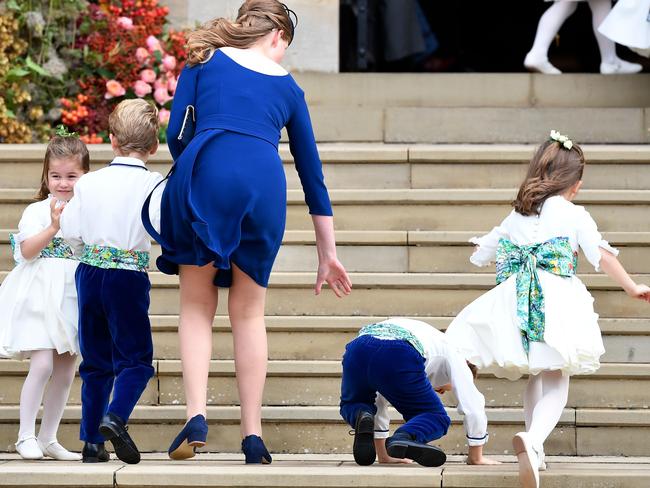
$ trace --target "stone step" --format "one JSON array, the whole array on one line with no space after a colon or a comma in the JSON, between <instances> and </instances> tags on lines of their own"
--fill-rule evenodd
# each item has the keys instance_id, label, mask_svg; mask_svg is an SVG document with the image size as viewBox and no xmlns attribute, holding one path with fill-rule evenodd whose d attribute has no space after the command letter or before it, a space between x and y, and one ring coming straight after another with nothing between
<instances>
[{"instance_id":1,"label":"stone step","mask_svg":"<svg viewBox=\"0 0 650 488\"><path fill-rule=\"evenodd\" d=\"M468 230L488 230L499 223L511 210L510 203L517 193L511 189L456 190L434 189L368 189L364 190L331 190L337 230ZM650 221L647 217L650 207L650 190L583 190L575 202L586 206L602 231L650 232ZM32 201L33 191L25 189L1 189L0 194L0 228L8 229L16 226L26 205ZM313 226L304 202L304 197L301 190L288 190L287 226L288 230L310 230Z\"/></svg>"},{"instance_id":2,"label":"stone step","mask_svg":"<svg viewBox=\"0 0 650 488\"><path fill-rule=\"evenodd\" d=\"M340 398L341 372L340 361L312 361L273 361L269 363L263 403L269 406L337 406ZM650 400L647 395L647 390L650 385L650 363L638 364L605 364L593 375L572 378L568 407L583 408L650 408ZM180 360L157 360L153 362L157 372L139 403L148 405L184 405L185 401ZM207 398L208 404L226 406L239 404L233 360L211 361ZM525 389L525 378L514 382L497 378L489 374L482 374L477 381L477 386L486 398L486 405L490 407L523 407L522 396ZM28 366L27 361L0 360L0 380L3 385L0 401L1 405L15 405L19 403L21 389ZM80 404L80 381L77 377L67 404ZM458 404L452 393L441 396L447 406L453 407Z\"/></svg>"},{"instance_id":3,"label":"stone step","mask_svg":"<svg viewBox=\"0 0 650 488\"><path fill-rule=\"evenodd\" d=\"M452 487L459 488L502 488L519 486L516 458L510 455L492 456L504 464L496 466L466 466L464 456L448 455L446 464L438 468L425 468L415 464L409 466L376 464L371 467L358 467L349 454L273 454L273 463L267 466L243 465L243 454L218 454L202 453L188 462L170 462L165 454L144 454L142 463L135 465L127 465L115 459L107 464L91 465L74 462L27 462L20 460L16 454L3 454L0 458L0 486L7 488L30 486L50 486L60 488L76 488L80 486L99 488L129 487L142 488L169 486L201 486L207 488L242 486L254 488L275 488L291 486L310 488L348 488L353 481L355 486L367 488L383 488L387 486L398 486L408 488ZM542 486L582 488L601 486L612 488L646 488L650 482L650 460L646 457L590 457L546 456L548 470L540 473Z\"/></svg>"},{"instance_id":4,"label":"stone step","mask_svg":"<svg viewBox=\"0 0 650 488\"><path fill-rule=\"evenodd\" d=\"M487 274L377 273L350 273L355 292L341 300L328 290L320 296L314 296L313 288L316 279L314 273L274 273L271 278L267 299L266 315L345 315L442 316L453 317L465 306L494 285L494 277ZM630 299L605 275L583 275L582 279L595 298L595 310L601 317L635 318L650 318L650 308L643 301ZM178 313L178 284L176 276L169 276L150 272L152 286L150 313L157 315L173 315ZM227 303L227 291L223 289L217 313L225 315ZM650 282L650 275L634 275L636 282ZM1 280L8 272L0 272Z\"/></svg>"},{"instance_id":5,"label":"stone step","mask_svg":"<svg viewBox=\"0 0 650 488\"><path fill-rule=\"evenodd\" d=\"M567 408L544 447L548 455L613 456L647 456L647 438L650 433L650 409L577 409ZM348 426L342 421L335 406L286 407L262 407L264 438L271 452L290 453L350 453L352 442ZM184 406L137 406L130 420L130 433L142 451L164 451L186 421ZM213 452L236 452L240 449L239 406L208 406L208 417L211 428L206 450ZM523 428L523 410L516 408L488 408L486 412L488 417L490 438L486 451L493 454L512 454L511 437ZM0 406L0 451L13 451L18 429L19 406ZM80 406L67 406L58 433L59 442L73 449L79 449L79 430ZM439 444L449 454L464 454L466 450L462 418L454 409L448 409L453 425ZM391 410L394 427L399 424L397 411Z\"/></svg>"},{"instance_id":6,"label":"stone step","mask_svg":"<svg viewBox=\"0 0 650 488\"><path fill-rule=\"evenodd\" d=\"M519 186L527 166L536 145L495 144L453 145L403 144L326 143L318 145L329 189L374 188L508 188ZM585 145L583 149L589 165L584 177L584 189L647 189L650 185L650 172L646 170L650 162L650 150L647 145ZM3 145L0 149L0 179L3 188L32 188L40 178L45 145ZM281 144L280 154L284 162L288 187L294 189L301 188L287 144ZM109 145L92 145L90 149L93 170L98 169L113 158ZM151 170L166 174L171 164L170 152L164 146L148 165ZM611 178L612 173L617 175L616 179Z\"/></svg>"},{"instance_id":7,"label":"stone step","mask_svg":"<svg viewBox=\"0 0 650 488\"><path fill-rule=\"evenodd\" d=\"M650 74L641 74L633 76L607 77L592 74L566 73L561 77L550 77L537 74L517 73L438 73L434 74L418 73L328 73L295 73L296 79L305 91L311 109L318 106L387 107L624 107L650 107L650 94L647 89L650 84Z\"/></svg>"},{"instance_id":8,"label":"stone step","mask_svg":"<svg viewBox=\"0 0 650 488\"><path fill-rule=\"evenodd\" d=\"M269 358L273 360L340 360L346 344L353 339L362 326L384 320L387 316L267 316L266 323L269 345ZM601 358L602 363L650 363L650 321L646 319L615 319L601 318L599 322L603 335L606 352ZM151 316L156 359L180 359L177 330L178 316ZM232 340L228 318L224 316L217 316L214 321L213 330L213 359L233 359ZM443 331L452 320L448 317L435 317L425 316L420 319Z\"/></svg>"},{"instance_id":9,"label":"stone step","mask_svg":"<svg viewBox=\"0 0 650 488\"><path fill-rule=\"evenodd\" d=\"M468 261L474 247L467 240L481 232L391 231L339 231L336 236L338 257L349 272L391 272L482 273L494 274L494 266L476 267ZM287 231L281 248L274 265L274 271L285 272L311 271L317 269L317 255L313 231ZM650 273L650 232L604 233L604 238L621 250L620 260L629 273ZM14 263L9 244L9 233L17 231L0 230L0 270L7 271L13 269ZM581 252L578 272L590 272L594 269ZM151 269L155 269L155 260L160 254L160 246L153 242L151 254Z\"/></svg>"}]
</instances>

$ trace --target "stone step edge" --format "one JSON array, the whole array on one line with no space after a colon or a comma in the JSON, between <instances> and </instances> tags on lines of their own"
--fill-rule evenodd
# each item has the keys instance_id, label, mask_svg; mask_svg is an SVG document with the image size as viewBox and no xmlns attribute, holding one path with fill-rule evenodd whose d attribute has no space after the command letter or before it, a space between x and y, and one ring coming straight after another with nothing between
<instances>
[{"instance_id":1,"label":"stone step edge","mask_svg":"<svg viewBox=\"0 0 650 488\"><path fill-rule=\"evenodd\" d=\"M348 273L354 287L365 289L488 289L495 286L494 276L490 273L356 273ZM313 288L315 281L315 273L307 272L277 272L272 274L269 283L269 288ZM619 286L606 275L586 274L577 275L589 289L596 290L622 291ZM166 275L160 272L148 272L153 288L178 288L178 279L176 275ZM650 283L650 274L631 274L632 279L640 283ZM10 271L0 271L0 282L8 275Z\"/></svg>"},{"instance_id":2,"label":"stone step edge","mask_svg":"<svg viewBox=\"0 0 650 488\"><path fill-rule=\"evenodd\" d=\"M127 465L117 461L100 465L49 462L31 463L16 459L14 455L4 455L0 460L2 467L0 486L114 487L131 486L135 487L182 486L229 487L239 486L273 488L294 486L308 488L333 488L355 486L370 488L392 486L413 488L437 486L441 488L460 487L516 486L517 471L515 456L489 456L504 462L499 466L466 466L464 456L448 456L447 463L438 468L422 468L417 466L375 465L371 467L355 466L351 455L316 455L274 454L274 463L268 466L244 465L241 453L213 454L202 452L198 457L187 462L171 462L162 454L142 454L143 463L135 465ZM554 480L554 486L619 486L646 487L650 476L650 467L646 458L632 457L591 457L546 456L553 467L540 475L543 482Z\"/></svg>"},{"instance_id":3,"label":"stone step edge","mask_svg":"<svg viewBox=\"0 0 650 488\"><path fill-rule=\"evenodd\" d=\"M341 360L268 360L267 377L332 377L339 378L341 374ZM581 378L594 378L599 380L614 379L650 379L650 363L605 363L593 374L574 377ZM181 363L180 359L154 359L153 364L158 377L177 377L182 374ZM29 370L29 362L11 359L0 359L0 378L8 376L22 376ZM234 360L211 360L209 374L213 377L233 377L235 373ZM479 374L485 378L495 378L490 374Z\"/></svg>"},{"instance_id":4,"label":"stone step edge","mask_svg":"<svg viewBox=\"0 0 650 488\"><path fill-rule=\"evenodd\" d=\"M426 163L451 163L466 164L492 162L507 163L523 163L528 162L537 146L533 144L427 144L334 142L318 144L320 156L324 163ZM650 147L646 144L585 144L581 146L589 163L636 163L645 164L650 162ZM46 144L0 144L0 164L27 161L41 162L44 156ZM89 145L91 161L109 162L113 157L113 153L109 144ZM166 145L162 145L156 154L149 159L150 163L171 163L172 158ZM279 145L279 154L283 161L288 163L293 161L287 142Z\"/></svg>"},{"instance_id":5,"label":"stone step edge","mask_svg":"<svg viewBox=\"0 0 650 488\"><path fill-rule=\"evenodd\" d=\"M650 409L638 408L622 409L565 408L559 423L580 426L601 426L650 427ZM262 406L262 419L267 422L280 422L343 423L337 406ZM184 405L166 406L136 406L130 421L132 423L182 423L186 421ZM499 408L495 407L485 407L489 423L498 424L523 424L523 409L510 407ZM240 406L209 406L207 408L208 423L228 422L238 423L240 418ZM0 423L16 423L19 419L19 405L0 405ZM64 423L75 423L79 421L81 413L81 405L68 405L64 411L63 418ZM454 423L462 423L463 418L454 407L448 407L447 412ZM391 420L400 420L401 417L397 411L391 408L390 413Z\"/></svg>"},{"instance_id":6,"label":"stone step edge","mask_svg":"<svg viewBox=\"0 0 650 488\"><path fill-rule=\"evenodd\" d=\"M469 241L472 237L484 235L486 231L435 231L403 230L389 231L339 230L335 232L337 245L396 246L471 246ZM650 232L631 232L615 231L613 232L603 232L603 237L612 244L618 246L637 246L650 247ZM284 236L282 245L315 245L315 231L301 230L286 230ZM0 229L0 244L9 244L9 233L17 233L17 229ZM155 241L151 241L155 246Z\"/></svg>"},{"instance_id":7,"label":"stone step edge","mask_svg":"<svg viewBox=\"0 0 650 488\"><path fill-rule=\"evenodd\" d=\"M516 195L516 188L505 188L501 189L334 189L329 191L331 200L334 205L385 205L389 204L400 205L428 205L453 203L458 204L509 204ZM650 203L650 190L591 190L587 189L581 191L575 201L576 204L621 204L634 205ZM0 204L13 203L30 203L34 201L35 189L6 189L0 189ZM286 191L288 205L296 205L305 206L303 190L291 189Z\"/></svg>"},{"instance_id":8,"label":"stone step edge","mask_svg":"<svg viewBox=\"0 0 650 488\"><path fill-rule=\"evenodd\" d=\"M298 316L279 316L265 316L267 331L274 332L356 332L365 325L375 323L390 318L386 316L320 316L316 315ZM600 317L599 322L602 333L606 335L650 335L650 320L643 318L604 318ZM153 332L164 331L177 331L179 320L178 315L151 315L152 327ZM434 316L420 316L414 318L428 323L438 329L444 331L454 317ZM217 315L213 322L213 332L229 332L231 328L228 316L224 315Z\"/></svg>"}]
</instances>

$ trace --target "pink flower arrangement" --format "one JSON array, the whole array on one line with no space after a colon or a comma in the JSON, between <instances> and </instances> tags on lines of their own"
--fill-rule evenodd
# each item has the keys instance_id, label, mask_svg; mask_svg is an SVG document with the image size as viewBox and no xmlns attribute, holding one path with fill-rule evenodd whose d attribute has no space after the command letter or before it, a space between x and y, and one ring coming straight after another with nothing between
<instances>
[{"instance_id":1,"label":"pink flower arrangement","mask_svg":"<svg viewBox=\"0 0 650 488\"><path fill-rule=\"evenodd\" d=\"M155 36L151 35L147 37L146 42L148 50L152 53L156 51L163 52L160 42Z\"/></svg>"},{"instance_id":2,"label":"pink flower arrangement","mask_svg":"<svg viewBox=\"0 0 650 488\"><path fill-rule=\"evenodd\" d=\"M151 93L152 93L152 89L151 85L142 80L137 80L133 86L134 92L137 97L142 98Z\"/></svg>"},{"instance_id":3,"label":"pink flower arrangement","mask_svg":"<svg viewBox=\"0 0 650 488\"><path fill-rule=\"evenodd\" d=\"M168 91L173 95L175 93L177 85L177 80L175 76L173 75L168 75L167 86Z\"/></svg>"},{"instance_id":4,"label":"pink flower arrangement","mask_svg":"<svg viewBox=\"0 0 650 488\"><path fill-rule=\"evenodd\" d=\"M143 69L140 73L140 79L144 82L150 84L154 83L156 80L156 72L151 69Z\"/></svg>"},{"instance_id":5,"label":"pink flower arrangement","mask_svg":"<svg viewBox=\"0 0 650 488\"><path fill-rule=\"evenodd\" d=\"M134 27L133 20L127 17L119 17L117 20L117 25L122 28L128 31L132 30Z\"/></svg>"},{"instance_id":6,"label":"pink flower arrangement","mask_svg":"<svg viewBox=\"0 0 650 488\"><path fill-rule=\"evenodd\" d=\"M160 109L159 114L159 120L160 124L164 126L164 125L168 124L170 116L170 111L166 109L162 108L164 109Z\"/></svg>"},{"instance_id":7,"label":"pink flower arrangement","mask_svg":"<svg viewBox=\"0 0 650 488\"><path fill-rule=\"evenodd\" d=\"M142 65L143 65L148 61L150 54L148 50L146 48L142 47L138 47L135 54L137 62Z\"/></svg>"},{"instance_id":8,"label":"pink flower arrangement","mask_svg":"<svg viewBox=\"0 0 650 488\"><path fill-rule=\"evenodd\" d=\"M106 81L106 92L104 96L105 99L109 99L125 95L126 91L124 87L121 84L121 83L113 79Z\"/></svg>"},{"instance_id":9,"label":"pink flower arrangement","mask_svg":"<svg viewBox=\"0 0 650 488\"><path fill-rule=\"evenodd\" d=\"M154 95L153 95L156 102L160 105L165 105L168 101L172 100L172 98L169 94L167 90L167 88L159 88L154 91Z\"/></svg>"},{"instance_id":10,"label":"pink flower arrangement","mask_svg":"<svg viewBox=\"0 0 650 488\"><path fill-rule=\"evenodd\" d=\"M165 71L170 72L168 71L172 71L176 68L177 62L177 61L175 57L170 55L165 55L162 60L162 66L164 70Z\"/></svg>"}]
</instances>

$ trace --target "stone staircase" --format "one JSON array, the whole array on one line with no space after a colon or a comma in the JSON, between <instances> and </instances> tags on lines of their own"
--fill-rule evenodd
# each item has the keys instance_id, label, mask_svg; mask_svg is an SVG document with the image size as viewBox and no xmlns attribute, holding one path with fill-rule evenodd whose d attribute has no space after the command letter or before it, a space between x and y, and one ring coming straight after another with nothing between
<instances>
[{"instance_id":1,"label":"stone staircase","mask_svg":"<svg viewBox=\"0 0 650 488\"><path fill-rule=\"evenodd\" d=\"M554 126L591 143L624 112L624 126L632 114L639 130L617 126L623 136L611 142L643 143L649 93L638 88L650 78L642 76L603 82L601 77L566 77L564 82L526 75L439 78L424 87L417 76L379 75L370 82L355 75L303 75L298 80L309 94L318 137L328 142L319 145L334 207L339 257L352 275L353 295L339 301L329 291L316 298L312 291L316 261L313 231L286 144L281 147L289 184L287 230L269 287L266 311L270 359L263 411L265 440L276 457L273 465L264 468L236 466L243 458L237 454L202 454L195 460L171 464L161 455L184 422L184 402L177 337L178 279L152 271L152 317L156 374L133 415L130 431L141 449L150 452L139 466L124 466L120 463L92 467L66 463L25 463L12 454L18 426L18 398L28 363L10 360L0 362L0 486L351 486L417 486L494 487L518 486L510 440L523 427L522 397L524 381L511 382L480 374L477 385L487 398L490 437L487 452L508 463L501 466L480 468L461 465L466 448L462 425L451 393L443 397L455 425L439 444L452 456L442 469L425 470L407 466L359 468L350 461L352 439L339 416L340 359L345 345L363 325L394 315L418 317L443 331L459 310L494 284L494 268L475 268L469 262L469 237L488 230L505 216L534 147L526 144L438 144L438 129L449 130L446 116L463 106L480 127L494 106L513 111L504 122L525 128L510 140L504 134L482 141L473 128L462 142L528 141L523 117L536 107L566 115L568 101L600 121ZM541 486L594 486L650 487L650 394L650 307L632 300L582 259L578 272L594 296L607 351L600 370L591 376L573 378L568 405L546 447L551 463ZM642 145L588 145L584 145L588 163L579 203L587 206L608 240L621 249L621 262L641 281L650 282L650 147ZM224 307L227 290L223 290L213 332L214 351L208 390L210 433L206 452L235 453L239 451L238 402L232 358L232 343ZM41 145L0 146L0 280L12 267L7 235L14 229L39 180L44 149ZM76 379L58 438L67 446L78 446L79 383ZM421 124L433 138L403 137L390 129L397 108L418 119L401 125L415 133ZM90 155L95 169L112 158L109 146L92 146ZM166 172L171 159L164 149L148 165L155 171ZM550 126L551 119L541 118L534 140ZM428 113L413 112L417 104Z\"/></svg>"}]
</instances>

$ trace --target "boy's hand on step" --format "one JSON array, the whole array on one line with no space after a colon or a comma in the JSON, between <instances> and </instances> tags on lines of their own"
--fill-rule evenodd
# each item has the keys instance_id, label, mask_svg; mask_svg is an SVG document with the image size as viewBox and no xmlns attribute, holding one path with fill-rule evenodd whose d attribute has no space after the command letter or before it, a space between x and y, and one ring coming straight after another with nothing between
<instances>
[{"instance_id":1,"label":"boy's hand on step","mask_svg":"<svg viewBox=\"0 0 650 488\"><path fill-rule=\"evenodd\" d=\"M628 291L629 296L643 300L650 303L650 287L644 284L638 284Z\"/></svg>"}]
</instances>

